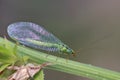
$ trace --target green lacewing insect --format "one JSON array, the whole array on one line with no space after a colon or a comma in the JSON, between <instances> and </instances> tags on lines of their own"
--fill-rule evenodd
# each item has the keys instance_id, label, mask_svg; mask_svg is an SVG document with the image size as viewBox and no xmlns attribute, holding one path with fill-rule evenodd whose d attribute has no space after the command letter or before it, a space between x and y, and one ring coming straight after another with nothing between
<instances>
[{"instance_id":1,"label":"green lacewing insect","mask_svg":"<svg viewBox=\"0 0 120 80\"><path fill-rule=\"evenodd\" d=\"M74 57L75 55L74 51L65 44L60 40L53 35L53 34L49 32L45 29L43 27L31 22L17 22L9 25L7 30L8 34L12 39L16 40L21 43L25 45L29 46L33 48L39 49L47 51L56 52L70 54L72 54Z\"/></svg>"}]
</instances>

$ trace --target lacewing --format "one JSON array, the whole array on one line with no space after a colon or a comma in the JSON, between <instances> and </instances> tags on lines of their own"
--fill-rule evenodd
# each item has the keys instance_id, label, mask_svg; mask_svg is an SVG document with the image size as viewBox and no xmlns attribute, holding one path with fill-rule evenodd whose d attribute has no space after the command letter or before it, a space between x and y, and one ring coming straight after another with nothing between
<instances>
[{"instance_id":1,"label":"lacewing","mask_svg":"<svg viewBox=\"0 0 120 80\"><path fill-rule=\"evenodd\" d=\"M49 32L41 26L31 22L17 22L9 25L7 30L8 34L12 39L16 40L24 45L25 45L29 46L33 48L40 49L47 51L58 52L68 54L72 54L74 57L75 55L74 51L65 44L51 33Z\"/></svg>"}]
</instances>

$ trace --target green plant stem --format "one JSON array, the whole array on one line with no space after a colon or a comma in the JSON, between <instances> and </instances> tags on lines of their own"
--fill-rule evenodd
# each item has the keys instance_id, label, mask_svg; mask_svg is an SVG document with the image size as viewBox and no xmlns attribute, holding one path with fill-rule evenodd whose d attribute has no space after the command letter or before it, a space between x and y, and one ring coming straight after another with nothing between
<instances>
[{"instance_id":1,"label":"green plant stem","mask_svg":"<svg viewBox=\"0 0 120 80\"><path fill-rule=\"evenodd\" d=\"M120 80L120 73L113 71L98 67L93 66L89 64L85 64L78 62L70 60L66 60L66 59L50 55L47 57L46 57L48 54L35 50L27 48L27 47L22 46L18 46L17 51L18 54L22 55L29 56L31 60L39 64L46 62L51 62L52 64L53 65L46 67L49 69L60 71L67 73L72 74L79 76L81 76L92 79L99 80ZM0 38L0 42L1 40L3 38ZM12 43L11 43L12 45L14 44ZM57 61L56 59L57 57Z\"/></svg>"}]
</instances>

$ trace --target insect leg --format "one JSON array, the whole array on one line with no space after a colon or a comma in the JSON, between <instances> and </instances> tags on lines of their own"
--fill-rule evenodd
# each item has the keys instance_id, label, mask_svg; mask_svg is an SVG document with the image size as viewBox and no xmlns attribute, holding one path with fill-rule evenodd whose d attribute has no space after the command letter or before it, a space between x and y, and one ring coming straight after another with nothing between
<instances>
[{"instance_id":1,"label":"insect leg","mask_svg":"<svg viewBox=\"0 0 120 80\"><path fill-rule=\"evenodd\" d=\"M50 55L50 51L49 50L47 55L46 53L46 58Z\"/></svg>"}]
</instances>

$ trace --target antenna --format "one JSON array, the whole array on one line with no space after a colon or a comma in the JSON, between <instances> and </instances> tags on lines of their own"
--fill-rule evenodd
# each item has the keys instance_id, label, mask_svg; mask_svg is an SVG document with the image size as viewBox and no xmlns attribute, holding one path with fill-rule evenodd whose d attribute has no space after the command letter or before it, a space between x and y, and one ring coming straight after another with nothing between
<instances>
[{"instance_id":1,"label":"antenna","mask_svg":"<svg viewBox=\"0 0 120 80\"><path fill-rule=\"evenodd\" d=\"M110 34L107 34L101 38L97 39L93 41L89 44L88 44L86 48L86 46L76 51L77 54L80 54L81 51L87 50L92 48L92 44L93 45L97 43L99 43L104 40L114 35L115 32L111 32Z\"/></svg>"}]
</instances>

